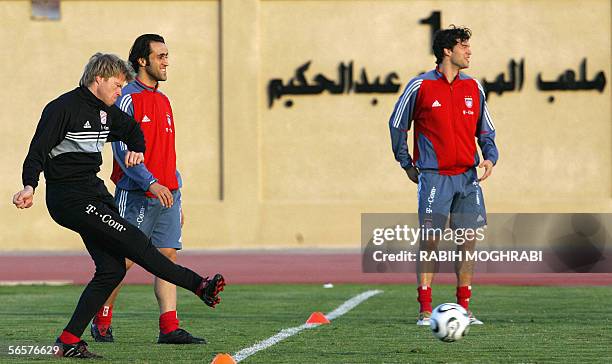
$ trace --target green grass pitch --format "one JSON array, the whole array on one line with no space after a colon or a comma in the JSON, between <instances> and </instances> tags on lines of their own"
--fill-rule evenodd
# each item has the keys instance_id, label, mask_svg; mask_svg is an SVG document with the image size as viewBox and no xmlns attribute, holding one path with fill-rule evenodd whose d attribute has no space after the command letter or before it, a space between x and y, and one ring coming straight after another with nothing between
<instances>
[{"instance_id":1,"label":"green grass pitch","mask_svg":"<svg viewBox=\"0 0 612 364\"><path fill-rule=\"evenodd\" d=\"M114 309L113 325L116 343L110 344L92 342L88 329L82 337L90 343L90 350L105 357L102 361L148 363L210 362L217 352L235 353L275 334L282 329L302 325L313 311L329 312L351 297L370 289L382 289L385 293L372 297L330 324L304 331L245 359L243 363L544 363L612 363L612 287L541 287L475 286L471 308L486 325L472 327L466 339L453 343L443 343L433 338L429 329L415 326L417 305L415 288L411 285L337 285L331 289L325 289L320 285L229 285L223 293L222 303L213 311L188 292L179 289L179 317L183 328L208 339L209 345L189 346L155 345L158 329L158 315L157 304L150 286L125 286ZM7 345L46 345L52 343L71 315L82 288L78 286L49 287L45 286L0 287L0 362L5 363L58 361L40 357L7 356ZM434 305L445 302L454 302L454 286L434 286Z\"/></svg>"}]
</instances>

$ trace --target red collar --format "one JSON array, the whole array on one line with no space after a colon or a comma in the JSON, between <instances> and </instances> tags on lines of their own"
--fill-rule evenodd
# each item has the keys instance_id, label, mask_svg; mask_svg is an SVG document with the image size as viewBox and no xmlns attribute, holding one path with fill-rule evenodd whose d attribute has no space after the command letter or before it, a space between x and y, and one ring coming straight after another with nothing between
<instances>
[{"instance_id":1,"label":"red collar","mask_svg":"<svg viewBox=\"0 0 612 364\"><path fill-rule=\"evenodd\" d=\"M146 84L136 77L135 80L136 82L144 88L154 92L157 91L159 84L160 83L156 82L155 86L150 86Z\"/></svg>"},{"instance_id":2,"label":"red collar","mask_svg":"<svg viewBox=\"0 0 612 364\"><path fill-rule=\"evenodd\" d=\"M435 71L439 78L442 78L444 82L448 83L448 84L452 84L459 80L460 80L460 70L457 74L453 80L449 83L444 74L439 70L439 65L436 65Z\"/></svg>"}]
</instances>

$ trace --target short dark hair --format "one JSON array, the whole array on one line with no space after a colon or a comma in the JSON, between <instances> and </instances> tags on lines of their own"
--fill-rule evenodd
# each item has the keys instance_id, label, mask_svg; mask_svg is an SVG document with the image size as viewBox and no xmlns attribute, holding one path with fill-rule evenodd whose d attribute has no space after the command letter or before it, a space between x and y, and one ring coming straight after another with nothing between
<instances>
[{"instance_id":1,"label":"short dark hair","mask_svg":"<svg viewBox=\"0 0 612 364\"><path fill-rule=\"evenodd\" d=\"M138 59L143 58L148 61L148 57L151 52L150 43L153 42L158 42L165 43L164 39L162 36L155 34L143 34L136 39L130 50L128 59L132 66L135 72L138 73L139 66Z\"/></svg>"},{"instance_id":2,"label":"short dark hair","mask_svg":"<svg viewBox=\"0 0 612 364\"><path fill-rule=\"evenodd\" d=\"M452 49L456 44L464 42L469 40L472 34L471 30L466 27L457 27L451 24L448 29L443 29L439 30L434 34L433 49L434 54L436 58L436 64L440 64L444 57L444 49Z\"/></svg>"}]
</instances>

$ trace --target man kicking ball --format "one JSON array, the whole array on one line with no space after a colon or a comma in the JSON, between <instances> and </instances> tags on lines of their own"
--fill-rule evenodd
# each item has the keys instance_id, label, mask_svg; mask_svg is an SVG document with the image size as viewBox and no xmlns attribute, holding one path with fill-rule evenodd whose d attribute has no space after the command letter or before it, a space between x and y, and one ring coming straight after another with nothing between
<instances>
[{"instance_id":1,"label":"man kicking ball","mask_svg":"<svg viewBox=\"0 0 612 364\"><path fill-rule=\"evenodd\" d=\"M18 209L30 208L33 204L34 193L38 183L40 172L44 170L46 182L46 204L51 217L60 225L74 231L80 235L96 267L95 274L82 293L72 317L56 342L59 357L95 358L100 357L87 349L87 343L80 338L88 324L126 274L126 257L156 276L193 292L209 306L213 307L220 302L219 294L226 285L222 274L217 274L211 279L205 278L186 268L172 262L155 248L145 234L121 216L113 198L107 190L102 180L96 176L102 162L102 151L105 141L123 141L128 148L123 161L128 169L144 162L145 142L142 132L133 118L122 112L113 104L120 95L122 86L131 76L130 66L115 55L97 53L89 59L77 88L62 95L48 104L43 111L23 165L22 181L24 188L13 196L13 202Z\"/></svg>"}]
</instances>

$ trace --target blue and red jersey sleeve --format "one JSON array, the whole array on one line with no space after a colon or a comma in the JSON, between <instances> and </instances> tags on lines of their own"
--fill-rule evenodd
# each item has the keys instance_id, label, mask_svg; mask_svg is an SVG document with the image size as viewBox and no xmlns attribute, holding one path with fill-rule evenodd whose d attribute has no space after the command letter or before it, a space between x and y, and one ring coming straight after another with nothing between
<instances>
[{"instance_id":1,"label":"blue and red jersey sleeve","mask_svg":"<svg viewBox=\"0 0 612 364\"><path fill-rule=\"evenodd\" d=\"M411 127L415 105L420 87L423 80L420 78L413 78L408 84L396 104L389 120L389 125L392 148L396 160L400 163L401 167L405 169L413 166L413 161L408 149L407 140L407 133Z\"/></svg>"},{"instance_id":2,"label":"blue and red jersey sleeve","mask_svg":"<svg viewBox=\"0 0 612 364\"><path fill-rule=\"evenodd\" d=\"M495 127L487 106L485 93L481 84L475 80L478 85L480 102L480 113L477 125L476 137L484 159L489 160L495 164L497 163L499 156L498 150L495 141Z\"/></svg>"}]
</instances>

